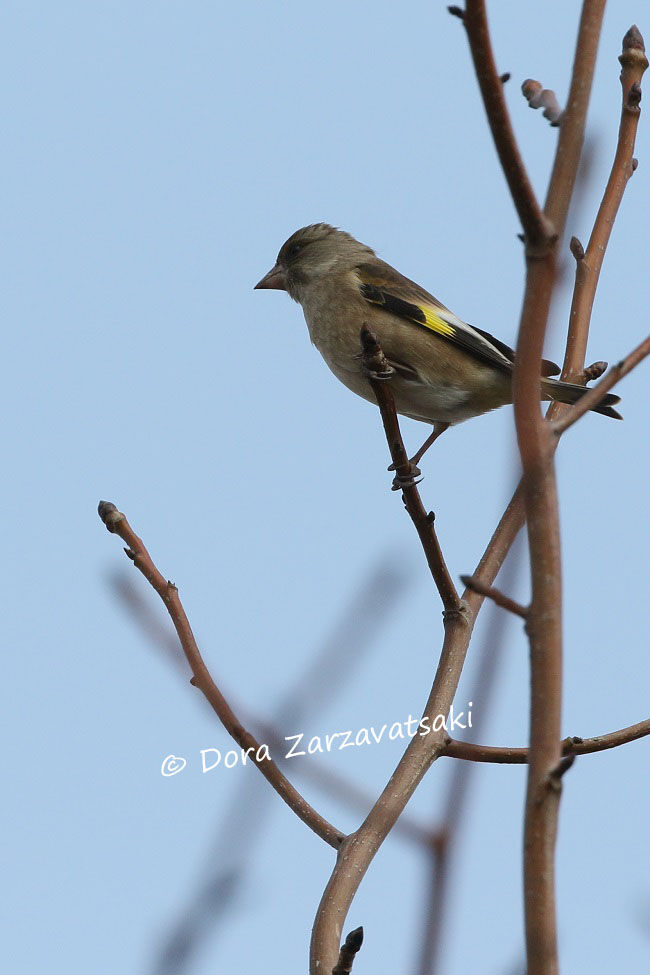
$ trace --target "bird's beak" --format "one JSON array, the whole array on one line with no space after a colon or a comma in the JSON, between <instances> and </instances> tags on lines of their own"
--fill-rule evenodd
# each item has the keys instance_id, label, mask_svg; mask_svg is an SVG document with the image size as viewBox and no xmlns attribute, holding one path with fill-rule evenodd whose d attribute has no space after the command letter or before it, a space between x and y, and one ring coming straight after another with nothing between
<instances>
[{"instance_id":1,"label":"bird's beak","mask_svg":"<svg viewBox=\"0 0 650 975\"><path fill-rule=\"evenodd\" d=\"M261 289L287 290L286 285L286 275L284 270L280 265L276 264L255 286L254 290Z\"/></svg>"}]
</instances>

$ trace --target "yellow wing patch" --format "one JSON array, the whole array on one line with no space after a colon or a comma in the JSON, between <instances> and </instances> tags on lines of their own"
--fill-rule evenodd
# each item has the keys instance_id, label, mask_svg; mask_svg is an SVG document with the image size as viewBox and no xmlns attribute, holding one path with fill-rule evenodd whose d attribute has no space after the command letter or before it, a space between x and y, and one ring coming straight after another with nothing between
<instances>
[{"instance_id":1,"label":"yellow wing patch","mask_svg":"<svg viewBox=\"0 0 650 975\"><path fill-rule=\"evenodd\" d=\"M444 318L440 308L423 302L412 302L368 283L362 283L360 287L361 294L369 302L380 306L399 317L410 321L453 343L474 357L478 358L503 371L510 373L512 369L512 363L509 357L511 350L499 343L486 333L473 329L469 326L453 325Z\"/></svg>"},{"instance_id":2,"label":"yellow wing patch","mask_svg":"<svg viewBox=\"0 0 650 975\"><path fill-rule=\"evenodd\" d=\"M453 326L443 319L435 309L429 306L423 305L418 306L423 313L425 319L421 323L434 332L449 338L454 335L456 331Z\"/></svg>"}]
</instances>

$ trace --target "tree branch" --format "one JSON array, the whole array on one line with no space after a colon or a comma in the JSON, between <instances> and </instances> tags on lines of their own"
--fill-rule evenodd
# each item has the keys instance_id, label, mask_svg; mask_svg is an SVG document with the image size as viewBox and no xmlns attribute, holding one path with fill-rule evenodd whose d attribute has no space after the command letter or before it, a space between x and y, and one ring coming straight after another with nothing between
<instances>
[{"instance_id":1,"label":"tree branch","mask_svg":"<svg viewBox=\"0 0 650 975\"><path fill-rule=\"evenodd\" d=\"M339 933L343 928L351 902L373 858L388 835L422 779L448 742L446 734L442 728L423 737L416 735L410 742L386 786L360 828L344 840L334 869L321 899L313 927L310 954L310 975L323 975L335 965L338 955ZM448 714L458 686L475 620L485 598L480 594L466 589L460 604L460 609L445 615L445 634L441 654L431 690L423 712L432 728L438 716ZM493 582L523 523L522 491L518 488L505 511L473 575L489 586Z\"/></svg>"},{"instance_id":2,"label":"tree branch","mask_svg":"<svg viewBox=\"0 0 650 975\"><path fill-rule=\"evenodd\" d=\"M300 819L334 849L338 849L346 836L326 820L312 808L282 773L272 759L264 757L262 744L243 727L214 682L203 660L175 585L164 578L153 562L143 542L134 532L123 513L119 512L113 503L101 501L98 508L99 514L108 531L119 535L127 546L125 552L164 602L176 631L193 675L191 683L202 691L226 730L246 753L278 794Z\"/></svg>"},{"instance_id":3,"label":"tree branch","mask_svg":"<svg viewBox=\"0 0 650 975\"><path fill-rule=\"evenodd\" d=\"M550 788L551 776L561 757L560 746L562 685L562 586L558 505L551 436L539 408L539 367L555 273L553 253L540 260L528 255L527 285L517 347L513 387L515 422L523 470L523 484L531 568L531 599L527 623L530 646L531 676L530 749L524 833L524 892L528 975L558 975L555 906L554 853L560 790Z\"/></svg>"},{"instance_id":4,"label":"tree branch","mask_svg":"<svg viewBox=\"0 0 650 975\"><path fill-rule=\"evenodd\" d=\"M419 957L415 971L420 975L434 975L439 969L444 946L444 930L452 893L453 874L457 851L461 843L463 826L469 804L471 780L476 771L475 763L457 762L450 775L441 819L436 817L437 828L424 865L427 872L427 890L420 906L423 919L422 932L416 938ZM489 616L488 624L481 637L481 646L474 649L479 662L467 695L472 702L480 698L481 706L476 714L472 726L478 739L486 724L502 658L503 637L508 620L504 613L492 612ZM503 585L510 589L515 581L519 561L511 554L504 571ZM436 790L436 807L439 803L439 797ZM404 816L396 824L397 829Z\"/></svg>"},{"instance_id":5,"label":"tree branch","mask_svg":"<svg viewBox=\"0 0 650 975\"><path fill-rule=\"evenodd\" d=\"M650 720L646 720L625 728L603 735L590 738L568 737L561 742L561 752L563 756L590 754L618 747L646 736L650 735ZM486 763L511 764L526 764L528 761L529 749L489 746L464 741L450 740L441 754L467 761Z\"/></svg>"},{"instance_id":6,"label":"tree branch","mask_svg":"<svg viewBox=\"0 0 650 975\"><path fill-rule=\"evenodd\" d=\"M441 598L446 613L458 612L460 608L460 599L444 560L434 527L433 513L427 513L412 475L411 467L401 434L390 383L393 371L385 357L376 335L365 323L360 334L363 364L378 403L392 460L401 486L404 503L418 534L432 575Z\"/></svg>"},{"instance_id":7,"label":"tree branch","mask_svg":"<svg viewBox=\"0 0 650 975\"><path fill-rule=\"evenodd\" d=\"M551 424L552 431L559 436L580 419L587 412L599 403L603 396L646 357L650 354L650 336L648 336L623 360L611 368L607 374L594 386L590 388L578 402Z\"/></svg>"},{"instance_id":8,"label":"tree branch","mask_svg":"<svg viewBox=\"0 0 650 975\"><path fill-rule=\"evenodd\" d=\"M576 276L570 315L568 339L562 375L567 381L582 382L582 364L585 358L593 304L604 257L616 216L627 184L635 168L634 148L640 112L639 106L641 78L648 65L642 37L637 28L633 26L624 37L621 58L622 110L616 151L610 175L586 250L571 246L576 260Z\"/></svg>"},{"instance_id":9,"label":"tree branch","mask_svg":"<svg viewBox=\"0 0 650 975\"><path fill-rule=\"evenodd\" d=\"M484 0L467 0L462 20L466 30L476 73L492 135L502 168L528 244L533 248L546 249L557 233L552 220L544 214L534 192L519 150L506 104L503 87L493 54Z\"/></svg>"},{"instance_id":10,"label":"tree branch","mask_svg":"<svg viewBox=\"0 0 650 975\"><path fill-rule=\"evenodd\" d=\"M464 585L469 589L486 597L491 599L496 605L526 620L528 615L528 609L506 595L497 588L492 586L485 585L481 580L469 575L464 575L460 577Z\"/></svg>"},{"instance_id":11,"label":"tree branch","mask_svg":"<svg viewBox=\"0 0 650 975\"><path fill-rule=\"evenodd\" d=\"M558 975L555 893L555 847L561 787L556 774L561 758L562 658L562 583L558 505L552 436L540 413L540 362L556 272L556 245L542 250L526 247L526 286L516 351L513 390L515 423L523 471L523 485L531 568L531 599L527 629L530 645L531 677L530 742L524 829L524 900L528 975ZM544 212L560 235L563 231L579 163L604 4L598 0L585 0L579 31L570 92L562 124Z\"/></svg>"},{"instance_id":12,"label":"tree branch","mask_svg":"<svg viewBox=\"0 0 650 975\"><path fill-rule=\"evenodd\" d=\"M527 178L521 162L503 100L491 90L483 94L489 114L493 104L495 115L490 121L497 146L503 150L506 173L518 196L518 203L526 217L527 248L529 263L527 299L522 320L528 318L533 347L544 330L554 278L555 234L563 229L578 166L604 0L585 0L567 111L575 129L564 133L565 117L547 200L549 221L538 219L536 199L526 193ZM353 897L371 861L431 763L441 754L442 740L433 734L412 740L385 789L359 830L344 841L337 863L321 901L313 929L310 972L314 975L322 975L336 963L339 935ZM445 714L455 693L475 619L485 597L467 589L462 598L463 611L446 620L444 644L434 683L423 715ZM490 587L524 519L523 491L521 487L515 492L474 574ZM481 87L501 85L489 47L484 2L469 2L463 21L477 12L479 46L487 38L489 58L475 58L478 74L485 68ZM561 758L558 733L555 760L548 767L545 781L549 791L552 778L557 775ZM552 478L551 458L557 440L546 430L547 474ZM532 386L539 394L539 348ZM529 975L557 971L543 966L529 970ZM539 272L531 275L530 269L535 257L541 257ZM547 489L544 493L552 511L555 496ZM552 892L552 862L554 833L550 838ZM551 915L551 929L554 935L554 906ZM541 424L537 399L537 421ZM535 308L535 297L542 299ZM532 455L540 448L536 443Z\"/></svg>"},{"instance_id":13,"label":"tree branch","mask_svg":"<svg viewBox=\"0 0 650 975\"><path fill-rule=\"evenodd\" d=\"M562 237L577 175L583 144L587 110L590 96L606 0L584 0L578 32L572 74L566 106L560 125L558 142L544 208L544 212L555 228L558 238Z\"/></svg>"}]
</instances>

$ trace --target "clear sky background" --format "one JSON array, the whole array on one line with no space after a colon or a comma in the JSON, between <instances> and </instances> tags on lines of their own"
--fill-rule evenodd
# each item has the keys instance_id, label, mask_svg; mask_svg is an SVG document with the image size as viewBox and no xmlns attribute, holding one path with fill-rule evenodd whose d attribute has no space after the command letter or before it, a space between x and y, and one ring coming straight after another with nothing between
<instances>
[{"instance_id":1,"label":"clear sky background","mask_svg":"<svg viewBox=\"0 0 650 975\"><path fill-rule=\"evenodd\" d=\"M289 233L324 219L350 231L468 320L514 342L522 293L522 255L517 222L489 135L461 24L439 2L339 2L20 2L6 3L0 16L4 105L5 312L4 507L4 950L11 973L145 975L305 971L310 926L334 855L244 768L201 773L200 749L231 747L170 644L164 609L96 518L98 499L112 499L128 516L165 574L176 582L212 672L243 713L270 720L326 641L341 652L333 682L318 683L305 713L284 713L282 733L322 734L403 720L421 712L443 637L440 612L414 532L390 483L386 446L377 411L338 385L309 343L301 311L282 293L252 292ZM597 735L648 717L648 364L620 384L624 424L590 414L563 441L558 457L566 600L565 734ZM558 851L562 971L608 973L615 952L620 970L645 971L650 953L650 887L647 850L648 740L579 760L565 781ZM524 768L484 766L474 772L446 931L444 972L512 973L522 956L521 847ZM515 479L512 411L508 408L450 431L425 460L423 491L454 576L474 569ZM533 76L565 98L580 4L558 0L542 4L490 3L494 43L516 129L535 185L542 196L557 135L518 93L522 79ZM638 162L608 249L593 319L589 357L615 362L647 335L650 120L643 114L637 148ZM427 870L420 850L395 836L372 864L347 921L367 932L358 972L413 970ZM487 608L456 700L462 709L472 697L486 743L526 743L528 671L522 627L509 620L497 647L486 647ZM624 31L634 22L650 37L647 2L612 0L606 16L588 123L590 182L567 226L586 242L615 148L620 101L618 56ZM320 764L377 795L400 756L399 742L329 755ZM347 646L335 626L376 571L382 579L379 620L365 650ZM414 797L413 814L432 824L443 806L452 761L439 761ZM161 965L165 945L197 903L206 910L186 966ZM359 824L361 812L304 779L296 764L289 771L323 813L347 831ZM561 360L572 278L571 258L554 308L546 354ZM479 659L492 648L500 661L499 691L488 704L471 683ZM230 908L219 913L241 853L248 861ZM171 752L188 760L183 773L164 779L160 762ZM427 429L405 420L406 441L415 448ZM510 590L527 599L524 565ZM135 620L126 597L143 608Z\"/></svg>"}]
</instances>

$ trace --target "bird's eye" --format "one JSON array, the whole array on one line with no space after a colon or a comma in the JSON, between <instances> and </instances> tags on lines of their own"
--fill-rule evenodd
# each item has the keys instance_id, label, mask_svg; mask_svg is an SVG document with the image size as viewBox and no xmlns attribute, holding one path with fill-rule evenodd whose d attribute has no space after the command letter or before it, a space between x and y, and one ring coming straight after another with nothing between
<instances>
[{"instance_id":1,"label":"bird's eye","mask_svg":"<svg viewBox=\"0 0 650 975\"><path fill-rule=\"evenodd\" d=\"M289 257L293 257L297 255L302 248L303 244L300 242L295 242L289 247L288 254Z\"/></svg>"}]
</instances>

